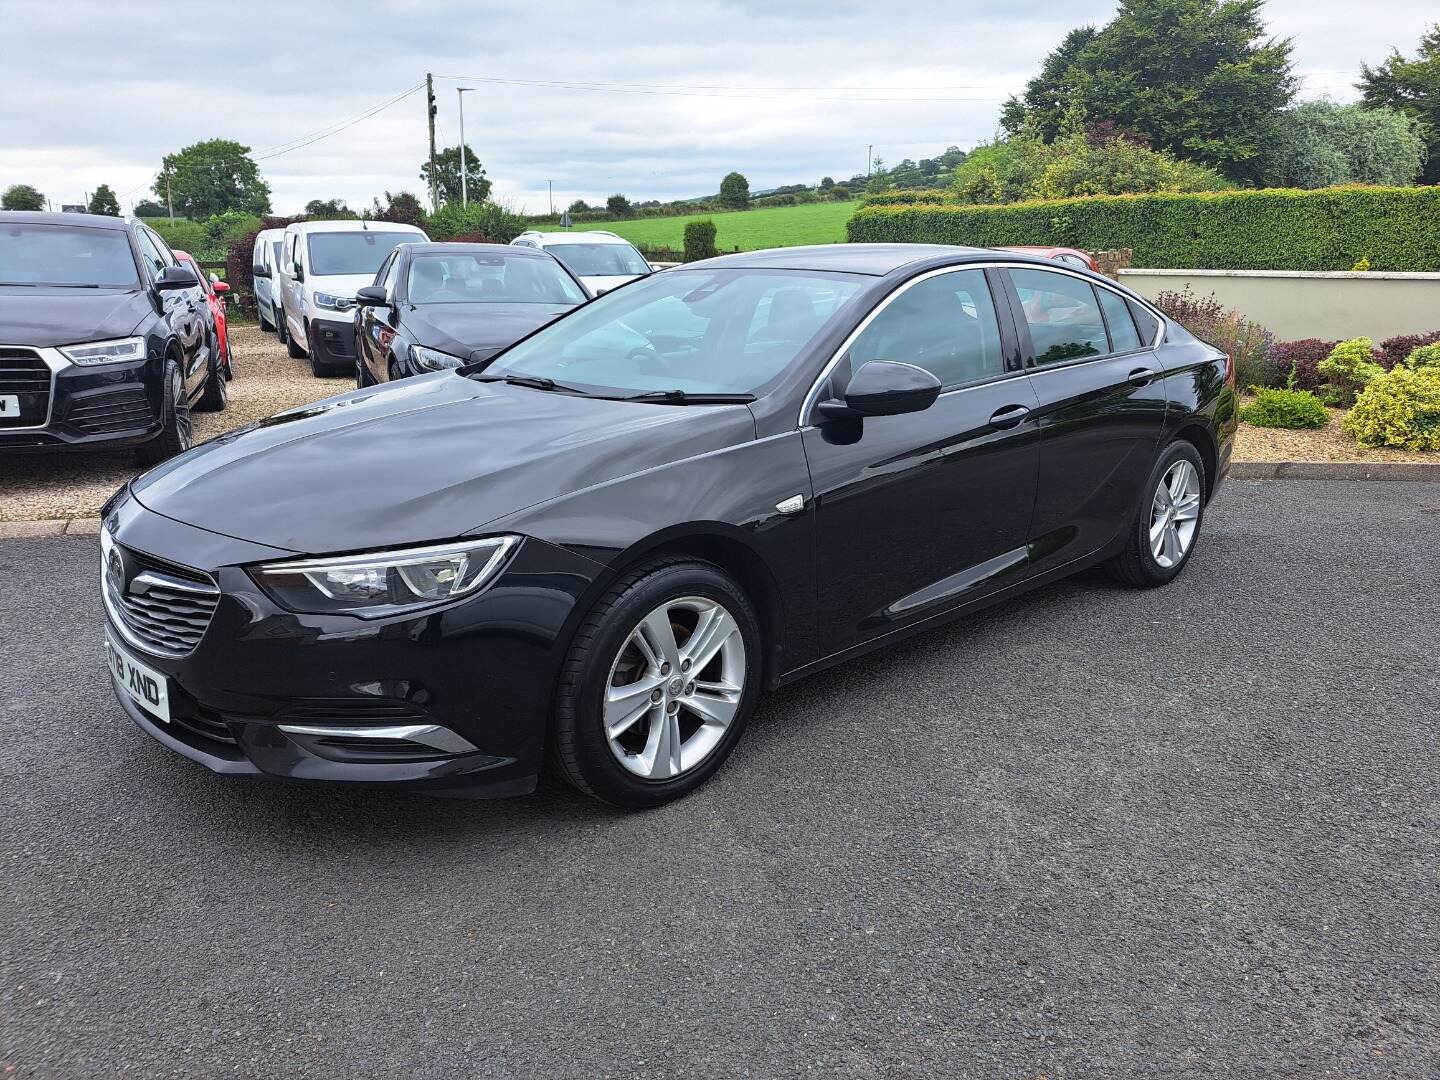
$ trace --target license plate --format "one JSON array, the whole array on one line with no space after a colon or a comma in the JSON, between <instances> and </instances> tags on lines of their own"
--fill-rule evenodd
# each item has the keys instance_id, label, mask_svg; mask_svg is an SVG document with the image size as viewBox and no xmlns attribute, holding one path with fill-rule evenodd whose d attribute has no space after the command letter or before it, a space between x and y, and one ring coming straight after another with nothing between
<instances>
[{"instance_id":1,"label":"license plate","mask_svg":"<svg viewBox=\"0 0 1440 1080\"><path fill-rule=\"evenodd\" d=\"M18 395L0 395L0 419L17 419L20 414L20 404Z\"/></svg>"},{"instance_id":2,"label":"license plate","mask_svg":"<svg viewBox=\"0 0 1440 1080\"><path fill-rule=\"evenodd\" d=\"M106 643L107 662L122 688L138 706L156 718L166 723L171 721L168 688L168 680L165 675L137 661L114 643L107 634Z\"/></svg>"}]
</instances>

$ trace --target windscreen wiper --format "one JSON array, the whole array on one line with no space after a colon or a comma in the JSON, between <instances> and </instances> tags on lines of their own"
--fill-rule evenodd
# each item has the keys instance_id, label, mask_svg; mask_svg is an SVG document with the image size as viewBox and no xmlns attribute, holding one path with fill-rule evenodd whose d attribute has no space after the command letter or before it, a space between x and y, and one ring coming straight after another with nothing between
<instances>
[{"instance_id":1,"label":"windscreen wiper","mask_svg":"<svg viewBox=\"0 0 1440 1080\"><path fill-rule=\"evenodd\" d=\"M691 392L675 389L648 392L625 397L621 400L663 404L692 405L747 404L756 401L755 394L746 393L723 393Z\"/></svg>"},{"instance_id":2,"label":"windscreen wiper","mask_svg":"<svg viewBox=\"0 0 1440 1080\"><path fill-rule=\"evenodd\" d=\"M508 384L546 391L555 391L586 395L585 391L558 383L548 377L511 374L503 375L493 375L477 374L470 377L483 382L504 382Z\"/></svg>"}]
</instances>

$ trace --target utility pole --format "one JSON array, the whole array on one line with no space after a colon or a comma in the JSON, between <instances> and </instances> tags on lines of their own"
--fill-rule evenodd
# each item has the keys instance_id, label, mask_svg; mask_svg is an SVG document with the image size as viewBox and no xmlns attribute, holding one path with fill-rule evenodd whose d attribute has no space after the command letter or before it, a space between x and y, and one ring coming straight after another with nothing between
<instances>
[{"instance_id":1,"label":"utility pole","mask_svg":"<svg viewBox=\"0 0 1440 1080\"><path fill-rule=\"evenodd\" d=\"M475 88L457 88L457 95L459 102L460 150L460 162L462 189L462 206L468 206L467 149L464 131L463 96L464 92L470 92Z\"/></svg>"},{"instance_id":2,"label":"utility pole","mask_svg":"<svg viewBox=\"0 0 1440 1080\"><path fill-rule=\"evenodd\" d=\"M438 112L433 87L433 75L427 72L426 81L427 116L429 147L429 170L432 213L439 213L438 181L435 140L435 118Z\"/></svg>"},{"instance_id":3,"label":"utility pole","mask_svg":"<svg viewBox=\"0 0 1440 1080\"><path fill-rule=\"evenodd\" d=\"M550 216L554 214L553 193L553 180L547 180L549 211Z\"/></svg>"},{"instance_id":4,"label":"utility pole","mask_svg":"<svg viewBox=\"0 0 1440 1080\"><path fill-rule=\"evenodd\" d=\"M170 220L174 221L173 200L171 195L170 174L168 169L165 175L166 183L167 207Z\"/></svg>"},{"instance_id":5,"label":"utility pole","mask_svg":"<svg viewBox=\"0 0 1440 1080\"><path fill-rule=\"evenodd\" d=\"M867 144L867 163L866 174L867 180L871 177L873 165L873 144Z\"/></svg>"}]
</instances>

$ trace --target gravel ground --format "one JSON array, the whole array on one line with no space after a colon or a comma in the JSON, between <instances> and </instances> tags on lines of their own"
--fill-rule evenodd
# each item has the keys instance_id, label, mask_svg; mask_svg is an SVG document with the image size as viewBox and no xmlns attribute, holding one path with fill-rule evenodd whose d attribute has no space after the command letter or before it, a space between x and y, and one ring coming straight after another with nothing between
<instances>
[{"instance_id":1,"label":"gravel ground","mask_svg":"<svg viewBox=\"0 0 1440 1080\"><path fill-rule=\"evenodd\" d=\"M513 802L475 803L219 778L153 744L119 713L102 673L93 537L0 542L0 868L0 1077L93 1077L974 1077L992 1080L1189 1077L1423 1077L1440 1075L1440 798L1435 539L1440 483L1231 482L1209 512L1195 560L1170 588L1136 593L1091 573L887 649L769 697L728 766L692 798L647 814L618 816L556 786Z\"/></svg>"},{"instance_id":2,"label":"gravel ground","mask_svg":"<svg viewBox=\"0 0 1440 1080\"><path fill-rule=\"evenodd\" d=\"M74 453L6 455L0 475L0 521L64 518L94 515L116 489L139 471L130 450L105 453ZM276 337L252 325L236 325L229 328L235 377L230 386L230 406L222 413L194 413L197 438L203 440L286 409L339 393L354 385L351 378L316 379L311 373L308 360L292 360Z\"/></svg>"},{"instance_id":3,"label":"gravel ground","mask_svg":"<svg viewBox=\"0 0 1440 1080\"><path fill-rule=\"evenodd\" d=\"M1233 458L1238 461L1270 462L1274 461L1345 462L1440 462L1440 452L1416 452L1387 448L1370 449L1361 447L1342 430L1342 423L1349 409L1329 408L1330 420L1325 428L1312 430L1292 430L1256 427L1245 423L1240 424Z\"/></svg>"}]
</instances>

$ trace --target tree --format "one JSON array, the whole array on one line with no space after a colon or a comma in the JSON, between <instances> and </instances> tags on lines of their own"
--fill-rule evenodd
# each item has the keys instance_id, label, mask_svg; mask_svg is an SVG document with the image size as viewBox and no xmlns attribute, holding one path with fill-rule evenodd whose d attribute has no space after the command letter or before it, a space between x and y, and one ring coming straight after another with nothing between
<instances>
[{"instance_id":1,"label":"tree","mask_svg":"<svg viewBox=\"0 0 1440 1080\"><path fill-rule=\"evenodd\" d=\"M1074 29L1047 58L1022 98L1009 100L1002 111L1002 124L1014 135L1027 120L1047 143L1060 135L1067 111L1078 106L1091 121L1111 121L1123 129L1145 135L1156 148L1213 167L1235 180L1256 181L1262 171L1259 159L1280 110L1289 104L1295 93L1290 40L1267 37L1260 13L1263 0L1123 0L1116 17L1103 27Z\"/></svg>"},{"instance_id":2,"label":"tree","mask_svg":"<svg viewBox=\"0 0 1440 1080\"><path fill-rule=\"evenodd\" d=\"M436 173L441 203L462 203L460 146L456 145L438 152L436 156ZM484 168L466 143L465 158L465 168L466 194L471 202L485 201L489 196L493 184L486 177ZM428 187L431 178L429 161L421 165L420 177Z\"/></svg>"},{"instance_id":3,"label":"tree","mask_svg":"<svg viewBox=\"0 0 1440 1080\"><path fill-rule=\"evenodd\" d=\"M308 202L305 207L304 213L307 218L319 220L352 219L358 216L354 211L350 210L343 200L338 198L333 198L328 200L315 199Z\"/></svg>"},{"instance_id":4,"label":"tree","mask_svg":"<svg viewBox=\"0 0 1440 1080\"><path fill-rule=\"evenodd\" d=\"M743 210L749 205L750 195L748 180L738 172L732 171L723 178L720 185L717 206L729 210Z\"/></svg>"},{"instance_id":5,"label":"tree","mask_svg":"<svg viewBox=\"0 0 1440 1080\"><path fill-rule=\"evenodd\" d=\"M143 218L158 218L167 216L167 207L153 200L143 199L135 203L133 212L136 217Z\"/></svg>"},{"instance_id":6,"label":"tree","mask_svg":"<svg viewBox=\"0 0 1440 1080\"><path fill-rule=\"evenodd\" d=\"M1362 104L1373 107L1387 107L1403 113L1418 122L1422 136L1427 142L1427 158L1420 181L1427 184L1440 183L1440 23L1436 23L1421 39L1415 58L1409 61L1396 49L1377 69L1362 64L1362 77L1356 87L1362 91Z\"/></svg>"},{"instance_id":7,"label":"tree","mask_svg":"<svg viewBox=\"0 0 1440 1080\"><path fill-rule=\"evenodd\" d=\"M631 208L630 201L622 194L617 193L608 197L606 207L610 214L616 217L623 217L629 215Z\"/></svg>"},{"instance_id":8,"label":"tree","mask_svg":"<svg viewBox=\"0 0 1440 1080\"><path fill-rule=\"evenodd\" d=\"M424 209L418 197L411 193L402 191L392 195L388 190L384 193L385 201L383 205L378 197L374 198L372 217L378 220L420 227L424 225L425 217Z\"/></svg>"},{"instance_id":9,"label":"tree","mask_svg":"<svg viewBox=\"0 0 1440 1080\"><path fill-rule=\"evenodd\" d=\"M231 209L261 216L270 212L270 187L260 176L258 167L250 156L250 148L232 140L213 139L194 144L164 158L161 172L152 189L162 204L173 205L175 214L200 220Z\"/></svg>"},{"instance_id":10,"label":"tree","mask_svg":"<svg viewBox=\"0 0 1440 1080\"><path fill-rule=\"evenodd\" d=\"M1416 120L1391 109L1337 104L1327 101L1311 101L1282 112L1275 135L1264 156L1264 180L1268 186L1315 188L1352 183L1404 186L1413 183L1422 170L1426 147Z\"/></svg>"},{"instance_id":11,"label":"tree","mask_svg":"<svg viewBox=\"0 0 1440 1080\"><path fill-rule=\"evenodd\" d=\"M90 200L87 208L90 213L111 216L120 216L120 209L119 204L113 189L107 184L102 183L97 187Z\"/></svg>"},{"instance_id":12,"label":"tree","mask_svg":"<svg viewBox=\"0 0 1440 1080\"><path fill-rule=\"evenodd\" d=\"M582 199L577 199L568 206L568 211L572 214L591 211L591 207Z\"/></svg>"},{"instance_id":13,"label":"tree","mask_svg":"<svg viewBox=\"0 0 1440 1080\"><path fill-rule=\"evenodd\" d=\"M45 198L37 189L32 186L24 184L16 184L8 188L0 198L0 209L20 211L43 211L45 207Z\"/></svg>"}]
</instances>

